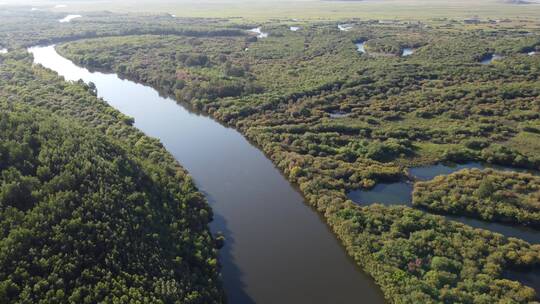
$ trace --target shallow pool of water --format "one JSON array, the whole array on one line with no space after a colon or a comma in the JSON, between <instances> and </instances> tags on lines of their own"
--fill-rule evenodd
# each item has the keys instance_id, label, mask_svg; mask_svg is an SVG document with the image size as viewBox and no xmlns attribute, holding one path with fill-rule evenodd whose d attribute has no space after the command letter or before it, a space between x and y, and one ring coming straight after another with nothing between
<instances>
[{"instance_id":1,"label":"shallow pool of water","mask_svg":"<svg viewBox=\"0 0 540 304\"><path fill-rule=\"evenodd\" d=\"M357 47L357 51L362 54L366 53L365 46L365 41L363 41L355 43L356 47Z\"/></svg>"},{"instance_id":2,"label":"shallow pool of water","mask_svg":"<svg viewBox=\"0 0 540 304\"><path fill-rule=\"evenodd\" d=\"M484 65L487 65L492 63L497 60L499 60L503 58L503 56L496 54L490 54L481 59L480 63Z\"/></svg>"},{"instance_id":3,"label":"shallow pool of water","mask_svg":"<svg viewBox=\"0 0 540 304\"><path fill-rule=\"evenodd\" d=\"M446 175L465 169L473 169L471 168L483 169L486 167L484 164L477 162L472 162L464 164L445 164L441 163L434 165L427 166L415 167L409 169L409 174L413 176L413 178L420 180L430 180L437 176L442 175Z\"/></svg>"},{"instance_id":4,"label":"shallow pool of water","mask_svg":"<svg viewBox=\"0 0 540 304\"><path fill-rule=\"evenodd\" d=\"M402 54L401 56L403 57L410 56L414 54L414 49L412 48L405 48L402 50Z\"/></svg>"},{"instance_id":5,"label":"shallow pool of water","mask_svg":"<svg viewBox=\"0 0 540 304\"><path fill-rule=\"evenodd\" d=\"M368 190L360 190L352 191L347 195L353 201L363 205L368 205L376 203L380 203L386 205L411 205L412 201L412 195L413 187L412 183L406 182L395 182L393 183L379 183L374 187Z\"/></svg>"},{"instance_id":6,"label":"shallow pool of water","mask_svg":"<svg viewBox=\"0 0 540 304\"><path fill-rule=\"evenodd\" d=\"M267 33L262 31L260 27L259 27L248 30L248 31L256 34L257 36L257 38L266 38L270 35Z\"/></svg>"}]
</instances>

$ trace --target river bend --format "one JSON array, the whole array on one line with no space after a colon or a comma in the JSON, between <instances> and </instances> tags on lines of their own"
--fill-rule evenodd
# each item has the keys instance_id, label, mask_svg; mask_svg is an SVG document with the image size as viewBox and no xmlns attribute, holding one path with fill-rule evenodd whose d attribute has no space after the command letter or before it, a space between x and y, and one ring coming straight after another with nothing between
<instances>
[{"instance_id":1,"label":"river bend","mask_svg":"<svg viewBox=\"0 0 540 304\"><path fill-rule=\"evenodd\" d=\"M226 243L220 254L225 289L230 303L322 303L384 303L383 296L371 278L361 272L348 257L337 240L316 212L306 205L302 197L280 173L263 153L251 144L237 131L226 127L207 117L190 112L171 99L162 97L152 88L126 80L121 79L116 75L89 71L60 56L52 46L29 48L35 62L55 71L67 80L82 80L95 83L99 96L121 112L134 118L135 126L150 136L160 139L166 148L193 177L198 187L207 197L214 213L211 229L215 232L222 231L226 238Z\"/></svg>"}]
</instances>

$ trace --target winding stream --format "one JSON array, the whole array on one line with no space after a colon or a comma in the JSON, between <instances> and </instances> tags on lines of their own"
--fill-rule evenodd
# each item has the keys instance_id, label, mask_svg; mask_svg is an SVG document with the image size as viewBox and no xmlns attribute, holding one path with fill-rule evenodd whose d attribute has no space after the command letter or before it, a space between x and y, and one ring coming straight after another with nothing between
<instances>
[{"instance_id":1,"label":"winding stream","mask_svg":"<svg viewBox=\"0 0 540 304\"><path fill-rule=\"evenodd\" d=\"M29 48L34 57L34 61L57 72L68 80L82 79L86 82L94 82L98 90L98 94L112 106L135 119L135 126L149 135L160 139L163 144L190 173L201 191L206 195L214 212L214 220L211 225L213 232L222 231L226 237L226 243L220 254L225 288L230 303L384 303L382 294L371 278L361 272L348 257L339 243L315 211L308 207L301 196L280 173L263 153L253 146L237 131L226 127L207 117L191 113L171 99L162 97L152 88L126 80L120 79L117 75L89 72L57 54L53 46Z\"/></svg>"}]
</instances>

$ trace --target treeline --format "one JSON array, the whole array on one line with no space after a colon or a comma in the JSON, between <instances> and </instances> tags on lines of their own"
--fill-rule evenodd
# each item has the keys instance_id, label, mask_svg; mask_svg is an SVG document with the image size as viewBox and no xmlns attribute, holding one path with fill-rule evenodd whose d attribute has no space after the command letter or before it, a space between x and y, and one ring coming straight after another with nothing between
<instances>
[{"instance_id":1,"label":"treeline","mask_svg":"<svg viewBox=\"0 0 540 304\"><path fill-rule=\"evenodd\" d=\"M44 10L31 11L29 7L19 7L5 6L0 13L0 45L13 49L38 45L44 45L87 38L114 36L153 34L158 35L180 35L193 37L236 36L246 37L245 29L229 24L226 19L174 18L167 14L118 14L106 12L85 12L82 17L67 23L60 23L59 20L65 17L68 13L57 13Z\"/></svg>"},{"instance_id":2,"label":"treeline","mask_svg":"<svg viewBox=\"0 0 540 304\"><path fill-rule=\"evenodd\" d=\"M94 88L83 83L67 83L50 71L38 66L32 67L32 57L24 52L12 52L0 58L0 196L0 303L92 303L105 302L172 303L216 303L225 302L220 280L216 246L207 226L213 215L202 194L198 192L190 178L158 141L147 137L131 126L132 121L96 97Z\"/></svg>"},{"instance_id":3,"label":"treeline","mask_svg":"<svg viewBox=\"0 0 540 304\"><path fill-rule=\"evenodd\" d=\"M413 194L413 205L440 213L444 213L473 216L488 221L499 221L531 226L540 227L540 177L524 173L495 171L490 169L486 170L473 170L460 171L449 175L438 177L431 181L415 183L415 188Z\"/></svg>"},{"instance_id":4,"label":"treeline","mask_svg":"<svg viewBox=\"0 0 540 304\"><path fill-rule=\"evenodd\" d=\"M127 36L127 37L103 39L98 42L114 53L96 53L91 51L95 46L88 41L77 42L76 47L71 44L63 45L58 48L59 52L63 54L71 54L70 58L76 62L92 68L99 69L115 70L122 76L137 81L151 84L162 92L174 96L181 101L206 100L214 100L218 98L233 97L249 94L260 93L263 88L255 83L255 78L251 73L249 64L240 62L236 56L229 55L240 49L245 42L245 38L222 37L201 39L192 37L160 36ZM152 68L158 61L160 66L168 66L166 70ZM117 58L130 58L120 63ZM150 55L155 50L159 53Z\"/></svg>"}]
</instances>

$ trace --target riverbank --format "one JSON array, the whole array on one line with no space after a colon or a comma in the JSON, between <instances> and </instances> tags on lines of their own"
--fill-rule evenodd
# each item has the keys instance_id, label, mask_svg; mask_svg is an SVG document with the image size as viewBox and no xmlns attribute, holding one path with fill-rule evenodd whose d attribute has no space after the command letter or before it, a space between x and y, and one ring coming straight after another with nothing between
<instances>
[{"instance_id":1,"label":"riverbank","mask_svg":"<svg viewBox=\"0 0 540 304\"><path fill-rule=\"evenodd\" d=\"M356 56L348 62L352 69L355 64L363 67L363 74L349 81L343 80L312 89L276 97L271 94L208 100L196 97L192 104L221 121L237 128L262 149L292 182L298 184L305 197L325 218L357 263L374 277L390 301L407 298L413 301L442 301L441 286L433 277L446 276L430 262L436 256L461 263L459 267L453 268L448 291L466 298L474 298L478 291L474 288L463 290L462 285L471 280L493 281L502 279L502 269L515 264L536 265L538 261L536 248L520 240L512 240L406 207L391 208L378 206L360 207L347 199L344 191L360 187L369 187L377 182L396 180L405 175L400 164L409 164L418 160L424 163L447 159L510 161L522 166L535 165L534 156L523 157L520 153L482 139L467 141L461 134L465 131L469 137L510 138L514 135L508 126L518 124L512 117L501 118L504 122L483 120L474 112L454 113L447 117L442 100L437 106L442 110L431 112L429 96L456 98L451 92L463 86L458 69L465 69L473 81L482 80L481 86L467 85L467 90L483 90L491 87L490 77L510 77L501 70L488 70L475 58L485 46L477 41L467 51L468 61L449 70L441 69L445 60L458 60L453 57L426 63L424 58L440 56L439 45L427 45L412 56L400 58L363 58L356 53L351 37L361 34L352 32L343 37L331 26L324 35L325 43L315 44L307 51L317 53L333 45L336 51L323 53L328 63L341 62L346 54ZM76 42L60 49L65 55L83 65L89 65L87 58L100 58L101 66L120 73L126 71L138 80L159 88L175 77L165 70L156 78L148 77L161 68L154 64L151 69L137 66L140 60L149 56L141 47L156 38L148 37L127 37L121 41L125 54L122 59L106 56L117 47L117 42L105 39ZM535 297L527 287L503 280L501 285L492 285L486 296L494 300L507 297L521 301ZM272 53L274 48L296 40L281 32L250 45L248 60ZM215 46L228 38L203 39L192 49L207 54L213 54ZM175 37L160 38L162 43L160 50L165 53L176 51L174 45ZM455 38L439 37L441 43L451 45L454 39L471 44L467 34ZM299 60L295 53L287 49L274 60ZM251 70L245 75L269 79L260 66ZM171 63L196 75L197 69L176 61ZM450 85L441 91L437 85L438 77L446 78ZM192 84L187 82L177 90L172 84L163 88L171 94ZM516 103L526 103L529 96L507 96ZM336 109L348 115L329 119L324 113L335 113ZM422 95L422 109L417 110L419 104L407 101ZM459 99L476 109L474 98ZM518 55L509 59L515 61L532 60ZM276 76L280 80L287 77L294 78L294 73ZM383 92L388 96L385 103L377 98ZM267 59L261 64L272 69L271 61ZM519 248L519 256L506 254ZM401 31L388 30L390 34L401 35ZM513 79L520 82L521 76L516 74ZM417 160L406 158L416 153ZM290 82L302 88L304 83ZM420 265L407 267L418 260ZM513 292L522 292L519 299ZM221 63L210 62L214 68ZM389 65L374 60L389 61ZM422 83L431 77L432 83ZM301 76L310 75L310 69ZM457 240L448 245L448 239ZM311 84L307 78L299 79ZM187 95L177 94L179 99Z\"/></svg>"},{"instance_id":2,"label":"riverbank","mask_svg":"<svg viewBox=\"0 0 540 304\"><path fill-rule=\"evenodd\" d=\"M160 139L163 144L190 173L198 186L208 198L213 209L215 220L212 224L213 231L222 231L227 239L221 254L223 278L230 303L266 303L285 302L306 303L350 303L359 298L367 299L371 303L383 303L383 297L370 278L362 274L348 258L337 241L317 215L304 204L302 198L281 175L271 162L236 131L225 127L207 117L191 113L170 99L162 97L154 89L119 78L114 74L92 73L75 65L57 54L52 47L31 49L36 62L54 70L69 80L81 79L95 83L99 95L117 109L135 119L135 126L149 135Z\"/></svg>"}]
</instances>

